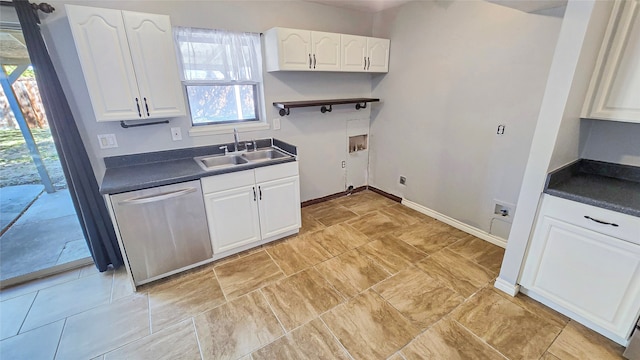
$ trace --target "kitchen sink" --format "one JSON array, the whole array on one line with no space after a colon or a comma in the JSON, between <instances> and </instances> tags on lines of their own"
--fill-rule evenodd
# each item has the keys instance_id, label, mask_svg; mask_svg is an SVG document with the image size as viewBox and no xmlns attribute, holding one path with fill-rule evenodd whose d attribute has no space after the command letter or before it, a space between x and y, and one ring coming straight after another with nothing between
<instances>
[{"instance_id":1,"label":"kitchen sink","mask_svg":"<svg viewBox=\"0 0 640 360\"><path fill-rule=\"evenodd\" d=\"M203 170L210 171L236 167L236 166L254 163L261 163L267 161L288 158L293 156L272 148L269 148L255 151L222 155L211 155L195 157L193 158Z\"/></svg>"},{"instance_id":2,"label":"kitchen sink","mask_svg":"<svg viewBox=\"0 0 640 360\"><path fill-rule=\"evenodd\" d=\"M212 156L207 156L195 157L194 159L198 164L202 168L207 171L236 166L249 163L247 159L239 155L214 155Z\"/></svg>"},{"instance_id":3,"label":"kitchen sink","mask_svg":"<svg viewBox=\"0 0 640 360\"><path fill-rule=\"evenodd\" d=\"M270 160L278 159L283 158L291 156L274 149L267 149L265 150L260 150L252 152L248 152L241 155L243 157L252 162L256 162Z\"/></svg>"}]
</instances>

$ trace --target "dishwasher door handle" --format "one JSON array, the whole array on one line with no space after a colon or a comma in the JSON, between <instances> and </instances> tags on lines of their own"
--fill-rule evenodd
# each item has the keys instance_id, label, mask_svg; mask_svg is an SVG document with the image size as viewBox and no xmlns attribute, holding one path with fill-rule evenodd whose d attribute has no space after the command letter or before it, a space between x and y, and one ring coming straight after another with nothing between
<instances>
[{"instance_id":1,"label":"dishwasher door handle","mask_svg":"<svg viewBox=\"0 0 640 360\"><path fill-rule=\"evenodd\" d=\"M142 204L154 202L179 197L197 191L197 188L187 188L179 190L168 192L150 196L145 196L133 198L121 201L117 205L129 205Z\"/></svg>"}]
</instances>

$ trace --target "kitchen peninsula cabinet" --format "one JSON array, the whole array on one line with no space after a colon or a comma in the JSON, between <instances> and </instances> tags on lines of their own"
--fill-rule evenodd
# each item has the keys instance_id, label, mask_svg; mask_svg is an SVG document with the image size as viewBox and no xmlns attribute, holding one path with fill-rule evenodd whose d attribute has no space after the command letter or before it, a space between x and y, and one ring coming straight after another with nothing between
<instances>
[{"instance_id":1,"label":"kitchen peninsula cabinet","mask_svg":"<svg viewBox=\"0 0 640 360\"><path fill-rule=\"evenodd\" d=\"M640 123L640 65L640 12L640 0L628 0L624 1L616 1L605 35L588 91L582 114L583 118Z\"/></svg>"},{"instance_id":2,"label":"kitchen peninsula cabinet","mask_svg":"<svg viewBox=\"0 0 640 360\"><path fill-rule=\"evenodd\" d=\"M547 305L579 321L617 342L625 345L640 313L640 218L545 194L529 248L521 279L522 292Z\"/></svg>"},{"instance_id":3,"label":"kitchen peninsula cabinet","mask_svg":"<svg viewBox=\"0 0 640 360\"><path fill-rule=\"evenodd\" d=\"M116 121L176 117L185 115L184 95L182 91L169 16L71 5L65 5L66 11L94 113L97 121Z\"/></svg>"},{"instance_id":4,"label":"kitchen peninsula cabinet","mask_svg":"<svg viewBox=\"0 0 640 360\"><path fill-rule=\"evenodd\" d=\"M205 202L205 207L214 254L230 251L254 243L270 241L299 232L301 222L298 165L296 161L283 164L275 165L237 172L201 178Z\"/></svg>"}]
</instances>

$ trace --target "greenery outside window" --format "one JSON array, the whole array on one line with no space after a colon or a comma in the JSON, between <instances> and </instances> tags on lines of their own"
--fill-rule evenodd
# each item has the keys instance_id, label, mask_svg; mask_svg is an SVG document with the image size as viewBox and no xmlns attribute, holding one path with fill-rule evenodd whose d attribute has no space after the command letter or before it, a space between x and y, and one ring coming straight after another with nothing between
<instances>
[{"instance_id":1,"label":"greenery outside window","mask_svg":"<svg viewBox=\"0 0 640 360\"><path fill-rule=\"evenodd\" d=\"M225 124L229 125L248 124L266 124L260 115L262 107L262 60L259 34L230 32L221 30L175 27L174 32L183 82L188 100L193 128L209 125L219 126Z\"/></svg>"}]
</instances>

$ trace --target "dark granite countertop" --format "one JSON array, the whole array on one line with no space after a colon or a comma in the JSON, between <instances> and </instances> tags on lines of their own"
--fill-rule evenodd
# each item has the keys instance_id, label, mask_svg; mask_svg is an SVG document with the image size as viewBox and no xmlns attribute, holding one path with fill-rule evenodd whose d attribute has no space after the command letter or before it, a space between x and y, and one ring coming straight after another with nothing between
<instances>
[{"instance_id":1,"label":"dark granite countertop","mask_svg":"<svg viewBox=\"0 0 640 360\"><path fill-rule=\"evenodd\" d=\"M104 159L107 168L100 189L100 194L112 194L177 183L199 179L203 177L245 170L282 163L296 161L295 157L238 165L232 168L226 168L209 171L202 169L192 158L199 156L222 154L224 150L218 148L227 144L230 150L234 148L234 143L208 146L139 154L109 157ZM297 147L275 139L261 139L257 141L258 148L276 147L297 156Z\"/></svg>"},{"instance_id":2,"label":"dark granite countertop","mask_svg":"<svg viewBox=\"0 0 640 360\"><path fill-rule=\"evenodd\" d=\"M629 166L585 159L581 159L573 163L552 172L548 175L544 193L555 196L619 212L640 217L640 167Z\"/></svg>"}]
</instances>

